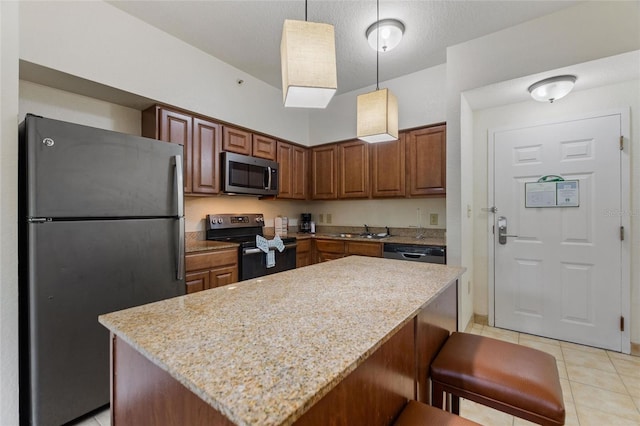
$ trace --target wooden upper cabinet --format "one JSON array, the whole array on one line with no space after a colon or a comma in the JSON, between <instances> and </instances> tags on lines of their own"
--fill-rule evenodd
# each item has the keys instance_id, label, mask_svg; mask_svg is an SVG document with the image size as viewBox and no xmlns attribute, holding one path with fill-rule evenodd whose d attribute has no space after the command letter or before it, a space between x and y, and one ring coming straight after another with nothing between
<instances>
[{"instance_id":1,"label":"wooden upper cabinet","mask_svg":"<svg viewBox=\"0 0 640 426\"><path fill-rule=\"evenodd\" d=\"M372 144L370 148L371 152L371 194L373 198L394 197L405 197L405 178L406 174L405 161L406 156L405 149L405 134L401 133L400 139L395 141Z\"/></svg>"},{"instance_id":2,"label":"wooden upper cabinet","mask_svg":"<svg viewBox=\"0 0 640 426\"><path fill-rule=\"evenodd\" d=\"M308 198L308 186L309 188L308 180L309 176L308 155L308 149L294 145L292 153L293 172L292 173L292 198L297 199L304 200Z\"/></svg>"},{"instance_id":3,"label":"wooden upper cabinet","mask_svg":"<svg viewBox=\"0 0 640 426\"><path fill-rule=\"evenodd\" d=\"M274 161L276 161L276 155L277 145L276 140L262 135L254 134L252 136L252 156L262 158Z\"/></svg>"},{"instance_id":4,"label":"wooden upper cabinet","mask_svg":"<svg viewBox=\"0 0 640 426\"><path fill-rule=\"evenodd\" d=\"M192 149L193 157L193 176L192 189L193 193L206 194L215 194L219 192L220 188L220 164L219 155L221 151L221 133L222 125L194 117L193 124L193 145Z\"/></svg>"},{"instance_id":5,"label":"wooden upper cabinet","mask_svg":"<svg viewBox=\"0 0 640 426\"><path fill-rule=\"evenodd\" d=\"M338 143L339 180L338 191L338 198L368 198L370 194L369 185L369 143L360 140Z\"/></svg>"},{"instance_id":6,"label":"wooden upper cabinet","mask_svg":"<svg viewBox=\"0 0 640 426\"><path fill-rule=\"evenodd\" d=\"M243 130L228 126L223 126L223 133L222 150L245 155L251 155L252 149L252 133Z\"/></svg>"},{"instance_id":7,"label":"wooden upper cabinet","mask_svg":"<svg viewBox=\"0 0 640 426\"><path fill-rule=\"evenodd\" d=\"M410 131L407 135L407 153L406 160L408 172L406 176L409 180L407 196L433 195L442 196L446 195L446 125L441 125Z\"/></svg>"},{"instance_id":8,"label":"wooden upper cabinet","mask_svg":"<svg viewBox=\"0 0 640 426\"><path fill-rule=\"evenodd\" d=\"M279 191L278 198L291 199L306 199L308 192L308 149L283 142L277 142L277 161L279 165Z\"/></svg>"},{"instance_id":9,"label":"wooden upper cabinet","mask_svg":"<svg viewBox=\"0 0 640 426\"><path fill-rule=\"evenodd\" d=\"M338 149L336 144L331 144L311 148L312 189L311 194L311 199L336 199L338 195L337 184L338 179L337 154Z\"/></svg>"},{"instance_id":10,"label":"wooden upper cabinet","mask_svg":"<svg viewBox=\"0 0 640 426\"><path fill-rule=\"evenodd\" d=\"M279 179L278 198L293 198L293 160L292 162L293 145L282 142L277 142L277 161L279 165Z\"/></svg>"},{"instance_id":11,"label":"wooden upper cabinet","mask_svg":"<svg viewBox=\"0 0 640 426\"><path fill-rule=\"evenodd\" d=\"M168 142L180 144L184 146L183 157L184 189L185 193L192 193L192 143L193 117L187 114L158 106L154 106L142 112L142 136L148 137Z\"/></svg>"}]
</instances>

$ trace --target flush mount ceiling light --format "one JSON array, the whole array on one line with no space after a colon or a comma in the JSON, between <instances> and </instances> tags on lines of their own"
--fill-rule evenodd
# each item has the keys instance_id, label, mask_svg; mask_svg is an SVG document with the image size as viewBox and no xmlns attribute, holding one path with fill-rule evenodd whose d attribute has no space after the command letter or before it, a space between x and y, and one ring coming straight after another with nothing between
<instances>
[{"instance_id":1,"label":"flush mount ceiling light","mask_svg":"<svg viewBox=\"0 0 640 426\"><path fill-rule=\"evenodd\" d=\"M285 107L318 108L325 108L335 94L337 87L337 80L334 27L330 24L307 22L307 4L305 0L305 21L285 20L283 28L281 43L281 56L283 99Z\"/></svg>"},{"instance_id":2,"label":"flush mount ceiling light","mask_svg":"<svg viewBox=\"0 0 640 426\"><path fill-rule=\"evenodd\" d=\"M367 142L372 143L391 141L398 139L398 108L397 99L389 89L379 89L379 55L380 49L376 45L376 90L372 92L357 96L357 137ZM379 0L377 2L377 12L378 16L376 24L380 24L379 15Z\"/></svg>"},{"instance_id":3,"label":"flush mount ceiling light","mask_svg":"<svg viewBox=\"0 0 640 426\"><path fill-rule=\"evenodd\" d=\"M371 48L383 52L390 51L398 45L402 39L405 28L403 23L395 19L382 19L384 20L379 20L368 27L366 31L366 37Z\"/></svg>"},{"instance_id":4,"label":"flush mount ceiling light","mask_svg":"<svg viewBox=\"0 0 640 426\"><path fill-rule=\"evenodd\" d=\"M531 85L528 89L533 99L542 102L548 102L552 103L556 100L566 96L573 88L577 77L573 75L563 75L549 78L539 81Z\"/></svg>"}]
</instances>

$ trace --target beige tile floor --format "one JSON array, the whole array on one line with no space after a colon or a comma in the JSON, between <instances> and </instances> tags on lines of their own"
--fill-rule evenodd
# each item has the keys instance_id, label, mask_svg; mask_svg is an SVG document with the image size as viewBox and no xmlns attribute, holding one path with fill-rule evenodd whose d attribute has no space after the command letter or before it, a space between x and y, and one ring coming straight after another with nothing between
<instances>
[{"instance_id":1,"label":"beige tile floor","mask_svg":"<svg viewBox=\"0 0 640 426\"><path fill-rule=\"evenodd\" d=\"M475 324L466 331L536 348L549 353L556 358L563 391L566 411L566 426L613 426L640 425L640 357L631 356L604 350L496 328ZM523 420L466 400L462 400L460 415L487 426L524 426L533 424ZM78 422L73 426L109 426L111 412L107 409L94 416Z\"/></svg>"},{"instance_id":2,"label":"beige tile floor","mask_svg":"<svg viewBox=\"0 0 640 426\"><path fill-rule=\"evenodd\" d=\"M491 337L535 348L551 354L556 358L562 386L566 411L566 425L599 426L609 425L613 426L640 425L640 357L632 356L604 350L501 329L475 324L466 331L473 333ZM466 400L462 400L460 412L462 416L488 426L516 426L533 425L531 423Z\"/></svg>"}]
</instances>

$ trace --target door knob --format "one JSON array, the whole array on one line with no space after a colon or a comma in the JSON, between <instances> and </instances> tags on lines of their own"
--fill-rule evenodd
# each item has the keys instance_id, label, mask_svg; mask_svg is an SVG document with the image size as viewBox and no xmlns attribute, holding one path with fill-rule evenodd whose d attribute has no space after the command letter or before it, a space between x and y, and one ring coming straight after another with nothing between
<instances>
[{"instance_id":1,"label":"door knob","mask_svg":"<svg viewBox=\"0 0 640 426\"><path fill-rule=\"evenodd\" d=\"M507 234L507 218L503 216L499 216L497 220L498 230L498 240L499 244L504 245L507 243L507 237L519 237L516 235L511 235Z\"/></svg>"}]
</instances>

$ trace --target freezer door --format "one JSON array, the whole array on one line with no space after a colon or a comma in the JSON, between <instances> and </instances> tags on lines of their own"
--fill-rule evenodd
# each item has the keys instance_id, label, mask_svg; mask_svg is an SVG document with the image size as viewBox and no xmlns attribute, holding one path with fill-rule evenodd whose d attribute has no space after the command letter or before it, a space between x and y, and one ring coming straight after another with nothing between
<instances>
[{"instance_id":1,"label":"freezer door","mask_svg":"<svg viewBox=\"0 0 640 426\"><path fill-rule=\"evenodd\" d=\"M179 145L35 116L28 114L21 128L21 143L25 144L27 180L27 217L99 218L112 217L144 217L177 216L179 195L176 186L174 156L183 154L183 146Z\"/></svg>"},{"instance_id":2,"label":"freezer door","mask_svg":"<svg viewBox=\"0 0 640 426\"><path fill-rule=\"evenodd\" d=\"M50 222L29 225L29 242L30 246L28 296L28 325L21 324L21 332L28 332L30 377L28 381L31 399L30 414L33 425L60 425L109 402L109 332L97 322L98 315L183 294L185 290L184 281L176 279L176 220L168 219L136 220L73 222Z\"/></svg>"}]
</instances>

